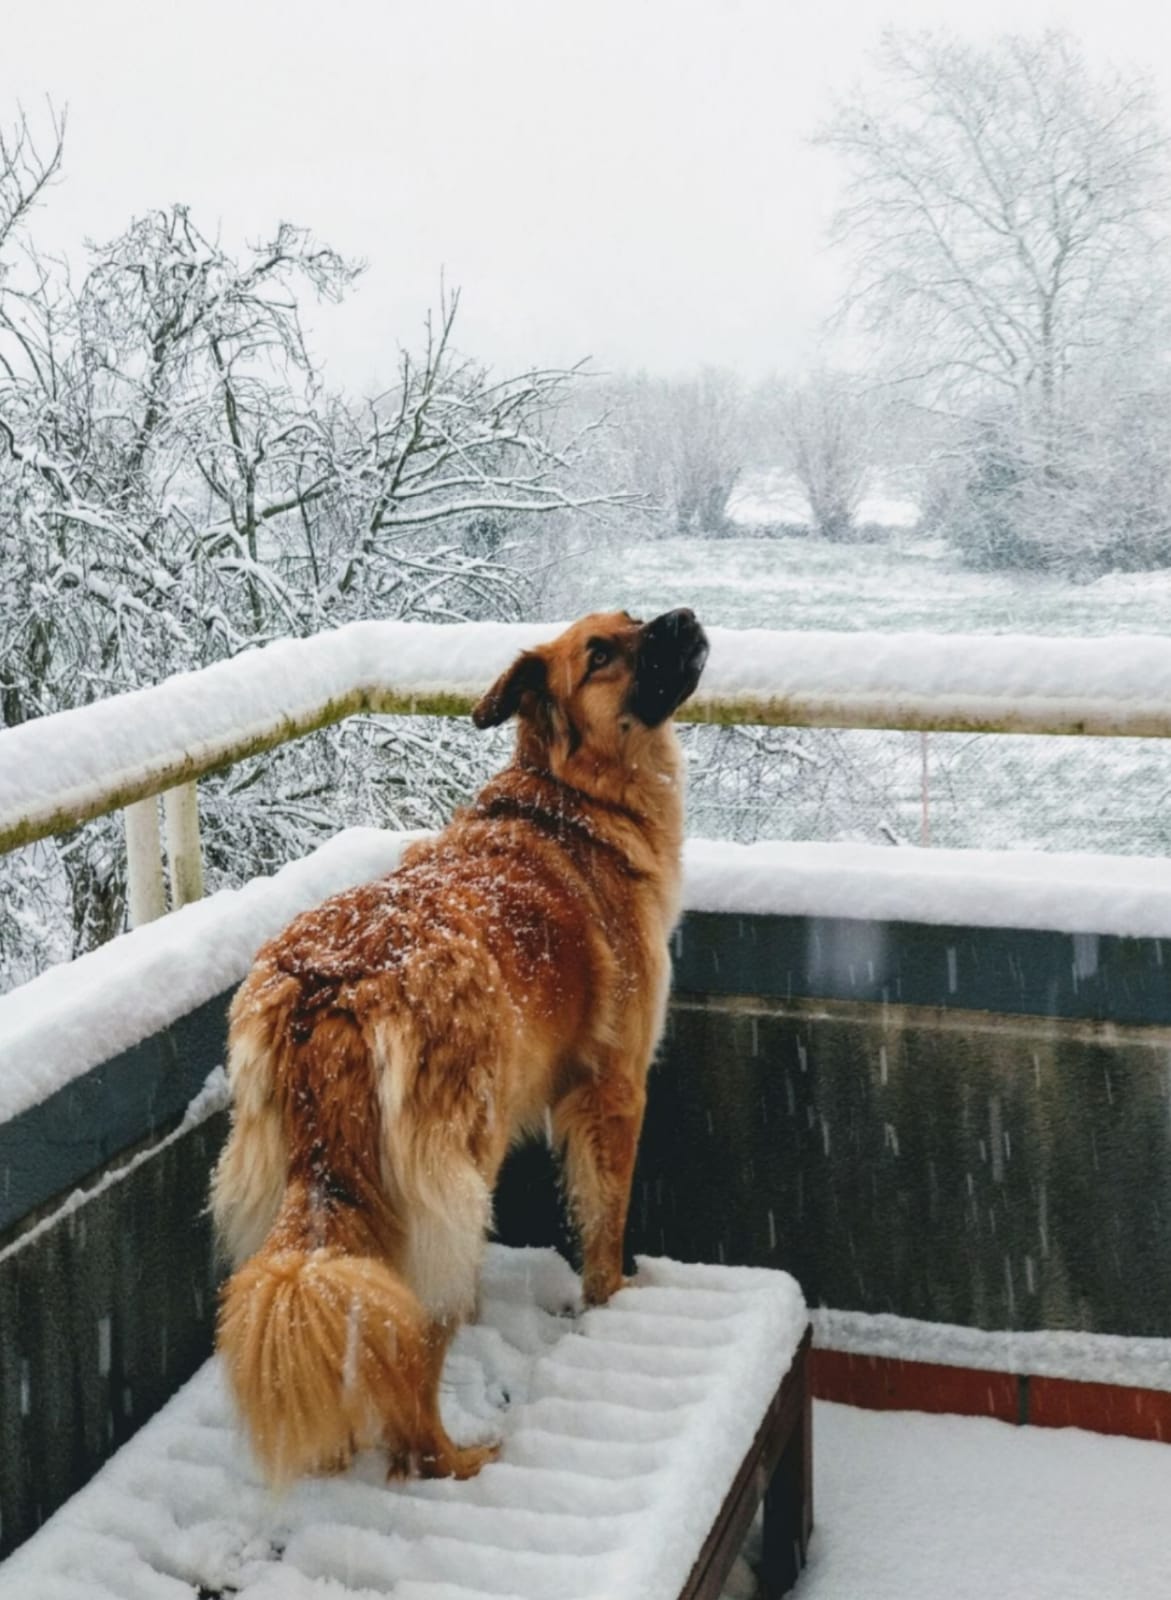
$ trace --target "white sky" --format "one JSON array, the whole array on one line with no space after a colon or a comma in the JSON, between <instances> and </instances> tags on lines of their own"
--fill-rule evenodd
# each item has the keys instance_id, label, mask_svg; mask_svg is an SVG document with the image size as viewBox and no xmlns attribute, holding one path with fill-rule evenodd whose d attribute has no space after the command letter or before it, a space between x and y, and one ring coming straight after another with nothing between
<instances>
[{"instance_id":1,"label":"white sky","mask_svg":"<svg viewBox=\"0 0 1171 1600\"><path fill-rule=\"evenodd\" d=\"M849 91L883 25L943 25L990 30L1067 24L1083 35L1093 55L1152 69L1171 108L1171 9L1164 0L979 0L572 0L164 0L0 0L0 118L20 99L33 111L47 94L70 108L65 178L36 222L41 242L71 251L84 236L112 236L132 214L179 199L191 205L197 222L229 241L258 236L282 218L311 226L322 239L370 263L351 304L315 317L316 341L337 381L362 387L390 374L396 344L413 342L442 271L463 289L459 347L504 368L593 356L600 365L676 370L710 360L754 373L810 359L835 276L821 243L833 196L833 160L805 143L834 94Z\"/></svg>"}]
</instances>

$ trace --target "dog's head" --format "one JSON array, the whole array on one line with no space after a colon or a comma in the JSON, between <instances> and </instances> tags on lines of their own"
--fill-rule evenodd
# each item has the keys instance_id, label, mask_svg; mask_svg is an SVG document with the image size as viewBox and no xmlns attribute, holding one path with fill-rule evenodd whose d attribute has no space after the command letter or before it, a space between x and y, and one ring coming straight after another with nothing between
<instances>
[{"instance_id":1,"label":"dog's head","mask_svg":"<svg viewBox=\"0 0 1171 1600\"><path fill-rule=\"evenodd\" d=\"M518 757L522 764L539 766L573 783L610 770L633 770L669 745L668 724L674 712L695 691L707 656L707 638L692 611L680 608L644 623L623 612L594 614L581 619L551 643L523 653L486 693L472 713L477 727L494 727L516 714L520 724Z\"/></svg>"}]
</instances>

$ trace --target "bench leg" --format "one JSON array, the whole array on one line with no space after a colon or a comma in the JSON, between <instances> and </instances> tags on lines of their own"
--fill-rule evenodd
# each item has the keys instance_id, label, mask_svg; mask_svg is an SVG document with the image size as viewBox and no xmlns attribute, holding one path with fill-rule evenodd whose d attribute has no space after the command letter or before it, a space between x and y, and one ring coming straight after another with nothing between
<instances>
[{"instance_id":1,"label":"bench leg","mask_svg":"<svg viewBox=\"0 0 1171 1600\"><path fill-rule=\"evenodd\" d=\"M812 1530L812 1417L811 1398L806 1390L801 1423L794 1431L777 1464L763 1499L762 1556L760 1578L761 1600L778 1600L793 1588L805 1563L809 1538Z\"/></svg>"}]
</instances>

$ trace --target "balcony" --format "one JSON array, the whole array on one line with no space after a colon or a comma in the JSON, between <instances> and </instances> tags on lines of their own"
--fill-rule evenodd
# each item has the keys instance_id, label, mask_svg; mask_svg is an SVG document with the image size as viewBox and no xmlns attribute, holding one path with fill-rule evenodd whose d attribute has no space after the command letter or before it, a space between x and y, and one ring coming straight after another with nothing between
<instances>
[{"instance_id":1,"label":"balcony","mask_svg":"<svg viewBox=\"0 0 1171 1600\"><path fill-rule=\"evenodd\" d=\"M1039 1486L1037 1550L1060 1524L1054 1482L1090 1497L1094 1471L1166 1485L1171 1461L1158 1450L1141 1472L1111 1453L1171 1439L1171 986L1171 863L1149 859L690 840L669 1025L653 1080L627 1243L633 1254L790 1270L814 1311L820 1471L828 1488L805 1593L846 1594L866 1563L855 1521L909 1514L880 1463L940 1450L939 1484L963 1482L966 1449L974 1479ZM131 930L0 999L0 1401L13 1445L0 1460L0 1550L8 1554L62 1504L206 1362L217 1278L202 1205L226 1121L220 1065L226 1003L260 941L325 894L394 867L403 835L352 828L274 876L201 898L198 778L350 714L461 715L511 653L549 628L369 625L266 649L179 680L0 734L0 847L13 849L118 808L125 810ZM1171 643L1094 641L748 634L714 629L711 667L690 715L709 721L1158 737L1171 733ZM533 1145L512 1157L497 1199L498 1232L509 1244L567 1249L549 1152ZM1036 1433L1036 1466L1022 1470L985 1443L992 1420L1042 1429L1072 1426L1130 1440ZM1141 1553L1151 1514L1137 1488L1112 1529ZM903 1548L886 1593L912 1594L933 1575ZM1155 1593L1139 1557L1126 1594ZM937 1418L870 1417L871 1410L945 1413Z\"/></svg>"}]
</instances>

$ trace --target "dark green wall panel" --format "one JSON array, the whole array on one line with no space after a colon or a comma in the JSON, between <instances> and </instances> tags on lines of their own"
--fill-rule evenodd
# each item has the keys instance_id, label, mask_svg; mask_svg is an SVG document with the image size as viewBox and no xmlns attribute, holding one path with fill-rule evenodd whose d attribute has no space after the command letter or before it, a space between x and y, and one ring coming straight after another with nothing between
<instances>
[{"instance_id":1,"label":"dark green wall panel","mask_svg":"<svg viewBox=\"0 0 1171 1600\"><path fill-rule=\"evenodd\" d=\"M176 1391L206 1358L210 1350L215 1307L215 1274L206 1208L208 1175L226 1131L226 1114L220 1112L157 1149L120 1178L100 1188L75 1209L16 1244L0 1258L0 1418L5 1448L0 1454L0 1556L10 1551L92 1475L98 1466Z\"/></svg>"},{"instance_id":2,"label":"dark green wall panel","mask_svg":"<svg viewBox=\"0 0 1171 1600\"><path fill-rule=\"evenodd\" d=\"M631 1243L638 1250L785 1267L799 1277L810 1303L994 1328L1079 1328L1101 1332L1171 1336L1171 1036L1135 1030L1124 1035L1090 1026L835 1004L750 1009L716 1001L677 1005L654 1080L637 1177Z\"/></svg>"},{"instance_id":3,"label":"dark green wall panel","mask_svg":"<svg viewBox=\"0 0 1171 1600\"><path fill-rule=\"evenodd\" d=\"M1171 943L1153 938L1135 939L1095 934L783 916L744 916L722 913L688 913L674 940L675 991L714 995L757 995L775 998L820 998L927 1006L1133 1024L1171 1024Z\"/></svg>"},{"instance_id":4,"label":"dark green wall panel","mask_svg":"<svg viewBox=\"0 0 1171 1600\"><path fill-rule=\"evenodd\" d=\"M128 1148L172 1125L202 1086L211 1070L223 1060L228 993L214 998L165 1029L89 1071L19 1115L0 1123L0 1238L15 1223L56 1198L64 1196L87 1177Z\"/></svg>"}]
</instances>

